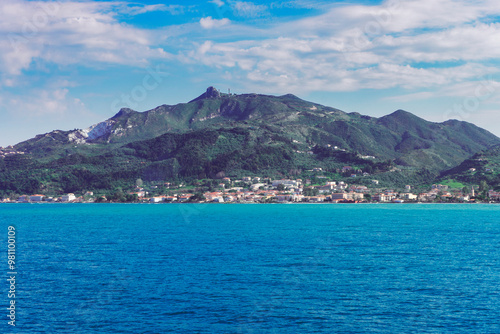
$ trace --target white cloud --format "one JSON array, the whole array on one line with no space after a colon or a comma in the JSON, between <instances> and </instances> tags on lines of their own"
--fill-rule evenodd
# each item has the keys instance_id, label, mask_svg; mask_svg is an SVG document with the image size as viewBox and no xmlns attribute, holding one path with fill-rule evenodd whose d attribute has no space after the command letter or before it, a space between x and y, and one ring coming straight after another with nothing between
<instances>
[{"instance_id":1,"label":"white cloud","mask_svg":"<svg viewBox=\"0 0 500 334\"><path fill-rule=\"evenodd\" d=\"M0 132L3 145L15 144L19 142L33 137L38 134L49 132L56 129L65 130L88 126L102 120L103 117L95 114L89 111L81 100L72 96L67 88L49 85L50 87L46 89L30 89L18 94L3 92L0 102L0 111L4 120L8 118L8 122L0 123Z\"/></svg>"},{"instance_id":2,"label":"white cloud","mask_svg":"<svg viewBox=\"0 0 500 334\"><path fill-rule=\"evenodd\" d=\"M200 23L201 27L205 29L209 29L218 28L229 24L230 20L226 18L220 19L221 20L215 19L214 20L211 16L200 19Z\"/></svg>"},{"instance_id":3,"label":"white cloud","mask_svg":"<svg viewBox=\"0 0 500 334\"><path fill-rule=\"evenodd\" d=\"M452 97L467 93L469 83L477 81L479 76L500 73L499 67L491 65L500 60L500 24L494 21L500 14L500 3L492 0L388 0L379 5L356 5L300 0L260 5L251 2L211 0L216 7L227 5L237 17L251 18L251 25L240 19L237 24L227 18L204 17L187 24L160 29L142 29L119 22L121 16L157 11L176 13L184 9L178 6L156 5L132 5L122 2L73 1L53 2L18 0L5 0L0 5L0 42L0 85L12 87L22 84L21 76L25 70L51 65L61 66L80 65L105 68L109 65L122 65L143 67L155 60L181 61L187 64L192 72L196 66L211 67L207 72L239 82L241 87L277 93L323 91L342 92L363 89L389 89L397 87L407 89L408 93L399 101L433 97L439 94ZM268 20L269 9L280 7L288 7L321 9L322 14L286 22ZM71 102L68 91L64 100L62 90L59 95L37 92L28 102L45 106L46 110L62 110ZM178 55L176 60L165 48ZM53 90L70 88L62 86Z\"/></svg>"},{"instance_id":4,"label":"white cloud","mask_svg":"<svg viewBox=\"0 0 500 334\"><path fill-rule=\"evenodd\" d=\"M233 78L245 78L248 86L259 85L261 90L270 89L275 92L314 91L353 91L361 89L386 89L401 87L409 90L426 89L437 91L436 87L450 87L450 94L460 94L459 85L475 80L480 76L500 72L497 67L486 65L486 61L500 59L500 24L488 22L490 16L500 15L500 4L487 0L470 1L466 0L446 0L437 3L430 0L398 0L385 2L377 6L355 5L334 6L321 15L285 23L277 23L267 29L267 38L251 37L235 42L218 42L217 35L212 36L210 44L201 44L196 51L188 53L188 63L199 63L219 68L226 73L230 70ZM239 30L240 26L235 26L233 30Z\"/></svg>"},{"instance_id":5,"label":"white cloud","mask_svg":"<svg viewBox=\"0 0 500 334\"><path fill-rule=\"evenodd\" d=\"M84 110L84 105L79 99L73 98L68 96L68 89L64 88L53 90L34 90L29 93L31 94L24 94L21 96L11 96L3 101L3 108L7 109L22 110L23 116L36 117L52 115L60 117L71 111L71 112Z\"/></svg>"},{"instance_id":6,"label":"white cloud","mask_svg":"<svg viewBox=\"0 0 500 334\"><path fill-rule=\"evenodd\" d=\"M132 27L118 22L116 18L116 8L122 8L115 3L93 2L68 2L16 1L9 0L0 4L0 34L5 37L0 40L0 71L12 75L18 75L32 65L35 59L62 65L77 64L92 66L97 63L106 63L136 65L146 64L150 59L163 59L170 56L160 48L152 47L155 37L152 32ZM155 6L151 7L145 6L143 10L160 10Z\"/></svg>"},{"instance_id":7,"label":"white cloud","mask_svg":"<svg viewBox=\"0 0 500 334\"><path fill-rule=\"evenodd\" d=\"M173 15L177 15L183 13L185 7L178 5L172 5L158 4L153 5L131 6L124 6L122 11L127 13L131 15L138 15L150 12L160 11L163 12L168 12Z\"/></svg>"},{"instance_id":8,"label":"white cloud","mask_svg":"<svg viewBox=\"0 0 500 334\"><path fill-rule=\"evenodd\" d=\"M225 5L225 2L221 0L213 0L209 1L209 2L214 4L219 7L221 7Z\"/></svg>"},{"instance_id":9,"label":"white cloud","mask_svg":"<svg viewBox=\"0 0 500 334\"><path fill-rule=\"evenodd\" d=\"M485 101L492 102L500 104L500 99L499 95L500 91L500 82L492 79L492 77L485 74L477 80L476 70L470 68L468 77L470 81L454 80L459 82L452 83L438 87L432 90L427 90L415 93L405 94L386 98L386 100L392 101L403 102L417 101L425 99L448 97L461 97L464 99L472 98L482 102ZM481 73L489 72L492 70L484 67Z\"/></svg>"},{"instance_id":10,"label":"white cloud","mask_svg":"<svg viewBox=\"0 0 500 334\"><path fill-rule=\"evenodd\" d=\"M259 17L264 15L268 12L267 6L263 5L257 5L253 3L249 2L238 1L233 4L233 10L235 14L235 15L243 17L250 17L248 18Z\"/></svg>"}]
</instances>

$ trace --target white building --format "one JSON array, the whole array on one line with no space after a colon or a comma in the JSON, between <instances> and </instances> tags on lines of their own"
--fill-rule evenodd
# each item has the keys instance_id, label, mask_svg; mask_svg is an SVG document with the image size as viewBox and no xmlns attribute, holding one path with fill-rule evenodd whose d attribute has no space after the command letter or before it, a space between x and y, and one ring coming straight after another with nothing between
<instances>
[{"instance_id":1,"label":"white building","mask_svg":"<svg viewBox=\"0 0 500 334\"><path fill-rule=\"evenodd\" d=\"M410 193L406 193L402 195L403 199L408 200L416 200L418 199L418 195Z\"/></svg>"},{"instance_id":2,"label":"white building","mask_svg":"<svg viewBox=\"0 0 500 334\"><path fill-rule=\"evenodd\" d=\"M272 181L272 187L276 187L281 184L282 184L285 186L292 187L296 187L300 186L300 182L299 182L295 180L276 180Z\"/></svg>"},{"instance_id":3,"label":"white building","mask_svg":"<svg viewBox=\"0 0 500 334\"><path fill-rule=\"evenodd\" d=\"M252 191L256 191L257 190L261 187L265 187L267 185L263 183L257 183L252 185L251 184L250 188Z\"/></svg>"},{"instance_id":4,"label":"white building","mask_svg":"<svg viewBox=\"0 0 500 334\"><path fill-rule=\"evenodd\" d=\"M64 194L61 198L61 201L65 202L69 202L75 200L76 198L76 197L73 193L69 193L65 195Z\"/></svg>"}]
</instances>

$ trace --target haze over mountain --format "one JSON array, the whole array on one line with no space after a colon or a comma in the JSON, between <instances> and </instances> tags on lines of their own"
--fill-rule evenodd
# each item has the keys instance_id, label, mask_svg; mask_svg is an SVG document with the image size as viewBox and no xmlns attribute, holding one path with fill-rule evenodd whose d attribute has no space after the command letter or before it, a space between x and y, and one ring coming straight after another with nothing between
<instances>
[{"instance_id":1,"label":"haze over mountain","mask_svg":"<svg viewBox=\"0 0 500 334\"><path fill-rule=\"evenodd\" d=\"M119 181L127 182L138 177L159 181L178 178L204 178L222 174L235 175L266 173L271 176L285 176L315 167L336 171L345 164L353 164L371 171L385 172L395 166L416 171L423 169L436 174L455 167L474 154L500 143L500 138L470 123L452 120L441 123L429 122L406 111L399 110L380 118L351 113L303 100L293 95L274 96L253 94L223 94L213 87L209 87L206 92L189 102L175 105L163 105L145 112L123 109L109 119L87 128L68 131L56 130L14 145L16 151L25 153L22 162L4 162L4 177L14 181L23 174L14 166L23 166L33 173L41 189L79 190L80 184L88 188L103 188Z\"/></svg>"}]
</instances>

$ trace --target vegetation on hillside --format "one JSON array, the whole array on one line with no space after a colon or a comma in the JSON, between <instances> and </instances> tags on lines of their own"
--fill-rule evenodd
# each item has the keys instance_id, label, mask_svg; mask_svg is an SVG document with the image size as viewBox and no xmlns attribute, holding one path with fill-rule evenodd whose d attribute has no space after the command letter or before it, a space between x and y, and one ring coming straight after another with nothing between
<instances>
[{"instance_id":1,"label":"vegetation on hillside","mask_svg":"<svg viewBox=\"0 0 500 334\"><path fill-rule=\"evenodd\" d=\"M250 94L237 95L219 94L210 88L205 94L190 102L171 106L164 105L143 113L124 108L102 126L106 131L99 137L85 137L85 131L54 131L17 144L14 149L27 154L0 158L0 195L31 193L53 194L91 190L114 196L117 188L123 191L132 187L138 178L148 182L194 182L201 179L217 179L223 176L239 177L247 175L276 178L290 177L313 178L315 169L332 178L350 178L351 172L342 173L342 168L347 165L362 173L357 175L359 183L368 183L374 174L384 184L400 187L406 184L422 185L449 179L464 184L483 181L494 186L499 186L499 169L498 148L487 150L493 145L500 145L500 139L488 132L469 123L456 121L431 123L401 109L380 119L342 111L303 100L293 95L273 96Z\"/></svg>"}]
</instances>

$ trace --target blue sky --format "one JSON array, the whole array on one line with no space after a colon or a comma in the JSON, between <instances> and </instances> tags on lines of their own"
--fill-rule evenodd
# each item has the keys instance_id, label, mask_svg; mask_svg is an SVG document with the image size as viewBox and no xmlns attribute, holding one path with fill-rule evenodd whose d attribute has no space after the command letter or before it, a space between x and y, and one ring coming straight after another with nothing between
<instances>
[{"instance_id":1,"label":"blue sky","mask_svg":"<svg viewBox=\"0 0 500 334\"><path fill-rule=\"evenodd\" d=\"M438 122L455 119L471 122L500 136L500 2L493 0L450 0L330 1L312 0L254 1L219 0L203 1L47 1L3 0L0 6L0 146L6 146L56 129L67 130L86 127L111 117L123 107L144 111L160 105L186 102L201 94L209 85L236 93L295 94L301 98L344 110L378 117L402 108L428 120Z\"/></svg>"}]
</instances>

